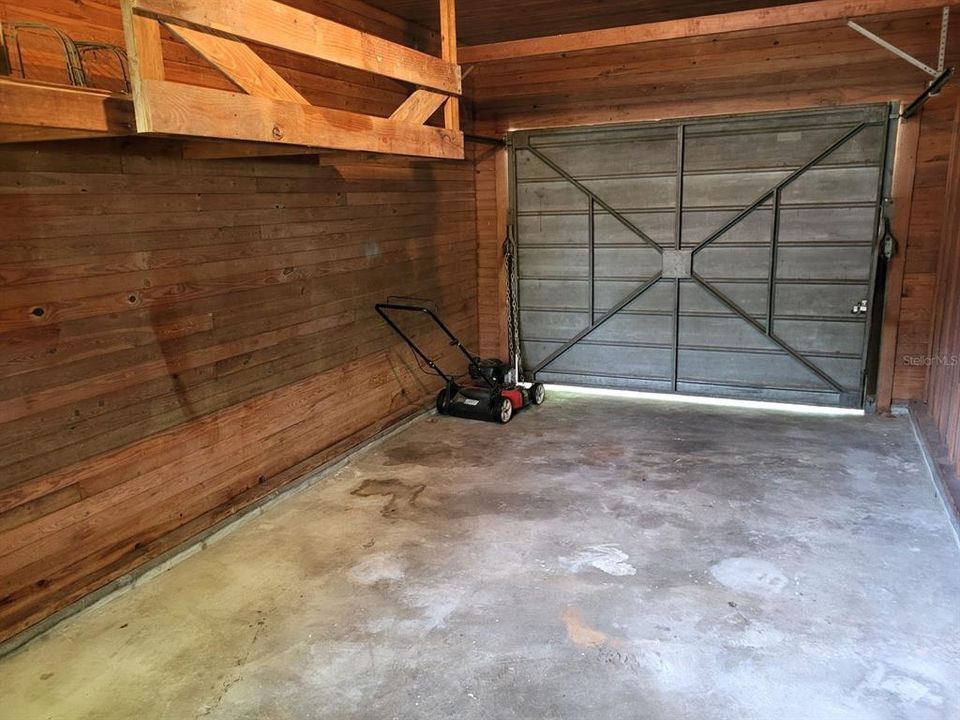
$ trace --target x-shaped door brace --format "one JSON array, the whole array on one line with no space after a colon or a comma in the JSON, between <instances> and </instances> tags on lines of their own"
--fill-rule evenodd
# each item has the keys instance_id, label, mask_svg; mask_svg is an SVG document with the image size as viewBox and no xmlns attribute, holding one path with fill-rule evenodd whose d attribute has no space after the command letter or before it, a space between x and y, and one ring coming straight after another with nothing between
<instances>
[{"instance_id":1,"label":"x-shaped door brace","mask_svg":"<svg viewBox=\"0 0 960 720\"><path fill-rule=\"evenodd\" d=\"M758 198L729 221L702 241L692 250L689 277L726 307L744 320L753 328L770 339L778 347L838 392L843 393L847 389L777 335L774 330L775 288L778 257L778 234L776 225L779 221L780 204L783 191L811 169L855 137L870 125L863 122L846 133L791 174L761 194ZM769 267L766 324L760 323L732 299L701 276L691 267L693 258L771 199L773 204L774 225L771 238L771 254ZM665 276L662 269L629 293L599 318L591 317L588 326L543 360L531 371L534 376L548 366L642 295ZM527 150L566 181L575 187L629 230L658 252L665 261L664 250L636 225L551 159L532 146L527 145L519 149Z\"/></svg>"}]
</instances>

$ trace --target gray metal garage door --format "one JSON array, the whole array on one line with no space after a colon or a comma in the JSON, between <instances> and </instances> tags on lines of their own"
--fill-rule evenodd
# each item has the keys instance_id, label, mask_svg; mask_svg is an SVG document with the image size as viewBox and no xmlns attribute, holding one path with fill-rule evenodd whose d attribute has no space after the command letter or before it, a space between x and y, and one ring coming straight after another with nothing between
<instances>
[{"instance_id":1,"label":"gray metal garage door","mask_svg":"<svg viewBox=\"0 0 960 720\"><path fill-rule=\"evenodd\" d=\"M861 405L876 244L890 127L888 106L849 110L567 131L516 133L513 139L515 228L519 249L519 295L521 346L525 366L539 381L853 407Z\"/></svg>"}]
</instances>

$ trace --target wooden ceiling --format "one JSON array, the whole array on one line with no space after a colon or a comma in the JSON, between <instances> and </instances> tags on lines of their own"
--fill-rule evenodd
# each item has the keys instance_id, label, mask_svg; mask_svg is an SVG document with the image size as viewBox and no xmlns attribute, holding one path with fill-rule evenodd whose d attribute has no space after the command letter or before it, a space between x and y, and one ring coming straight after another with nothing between
<instances>
[{"instance_id":1,"label":"wooden ceiling","mask_svg":"<svg viewBox=\"0 0 960 720\"><path fill-rule=\"evenodd\" d=\"M561 0L457 0L457 13L459 39L462 44L477 44L667 20L798 3L805 0L579 0L572 2ZM439 0L366 0L369 4L433 29L439 26Z\"/></svg>"}]
</instances>

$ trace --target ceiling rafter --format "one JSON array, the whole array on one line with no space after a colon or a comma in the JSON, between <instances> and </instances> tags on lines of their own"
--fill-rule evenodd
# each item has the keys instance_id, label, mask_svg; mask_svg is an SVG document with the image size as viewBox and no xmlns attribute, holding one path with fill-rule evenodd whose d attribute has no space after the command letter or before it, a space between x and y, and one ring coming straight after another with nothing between
<instances>
[{"instance_id":1,"label":"ceiling rafter","mask_svg":"<svg viewBox=\"0 0 960 720\"><path fill-rule=\"evenodd\" d=\"M815 0L811 2L681 19L479 45L460 47L459 60L466 64L491 63L539 56L581 52L628 45L717 35L731 33L825 22L846 22L850 19L960 5L960 0Z\"/></svg>"}]
</instances>

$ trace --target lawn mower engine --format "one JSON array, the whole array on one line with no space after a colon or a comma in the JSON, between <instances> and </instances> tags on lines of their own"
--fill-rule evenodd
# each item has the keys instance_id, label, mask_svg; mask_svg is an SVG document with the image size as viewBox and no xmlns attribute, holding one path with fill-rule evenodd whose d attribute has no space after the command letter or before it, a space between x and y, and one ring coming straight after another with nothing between
<instances>
[{"instance_id":1,"label":"lawn mower engine","mask_svg":"<svg viewBox=\"0 0 960 720\"><path fill-rule=\"evenodd\" d=\"M415 355L426 363L445 383L445 387L437 394L436 407L439 414L472 419L493 421L505 424L510 421L516 411L529 406L542 404L545 398L545 387L538 382L528 386L519 383L517 369L505 361L497 359L484 359L471 355L432 310L424 306L390 303L383 303L375 306L376 310L394 331L398 333L411 348ZM442 371L390 317L390 311L421 313L431 318L467 359L471 384L462 386L456 378Z\"/></svg>"},{"instance_id":2,"label":"lawn mower engine","mask_svg":"<svg viewBox=\"0 0 960 720\"><path fill-rule=\"evenodd\" d=\"M528 387L519 384L511 379L516 376L514 370L507 365L508 370L500 381L491 379L491 384L481 384L462 386L452 380L448 381L447 386L439 392L436 401L437 410L439 414L482 420L491 420L505 424L511 420L515 412L528 406L542 404L545 398L545 390L543 384L535 383ZM481 376L484 381L488 376Z\"/></svg>"},{"instance_id":3,"label":"lawn mower engine","mask_svg":"<svg viewBox=\"0 0 960 720\"><path fill-rule=\"evenodd\" d=\"M502 423L508 423L515 412L530 405L540 405L545 399L544 386L538 382L528 387L517 383L517 373L514 367L499 359L484 359L474 358L469 367L469 376L476 383L470 386L460 386L454 381L449 381L446 388L437 395L437 412L443 414L474 419L492 420Z\"/></svg>"}]
</instances>

